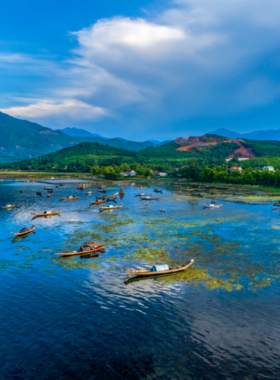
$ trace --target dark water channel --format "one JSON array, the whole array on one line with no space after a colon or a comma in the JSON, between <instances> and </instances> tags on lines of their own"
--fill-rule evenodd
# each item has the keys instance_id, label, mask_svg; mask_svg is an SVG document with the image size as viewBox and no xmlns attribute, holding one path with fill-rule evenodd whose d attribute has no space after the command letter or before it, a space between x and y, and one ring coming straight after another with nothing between
<instances>
[{"instance_id":1,"label":"dark water channel","mask_svg":"<svg viewBox=\"0 0 280 380\"><path fill-rule=\"evenodd\" d=\"M151 193L154 187L138 190L132 186L124 188L123 210L100 213L97 206L89 207L89 200L94 200L97 188L93 185L84 191L77 190L75 185L68 185L54 190L54 197L47 199L43 184L35 184L6 181L0 183L0 205L18 203L17 209L0 211L1 246L0 263L1 284L0 288L1 326L0 357L0 379L201 379L280 379L280 284L279 280L280 258L280 213L271 211L271 204L254 206L226 201L221 209L203 209L202 205L213 199L213 194L205 199L171 193L171 187L164 187L159 201L146 202L134 197L139 192ZM128 281L131 277L124 272L128 268L149 268L155 264L183 264L191 258L196 261L188 271L173 275L137 281ZM54 253L78 248L82 243L103 242L107 250L97 258L60 258ZM31 220L31 212L60 209L61 216ZM36 224L36 233L14 242L12 233ZM80 200L59 202L59 196L80 195ZM120 188L112 187L106 192L111 194ZM93 196L85 196L88 190L93 190ZM43 197L36 196L37 191L43 191Z\"/></svg>"}]
</instances>

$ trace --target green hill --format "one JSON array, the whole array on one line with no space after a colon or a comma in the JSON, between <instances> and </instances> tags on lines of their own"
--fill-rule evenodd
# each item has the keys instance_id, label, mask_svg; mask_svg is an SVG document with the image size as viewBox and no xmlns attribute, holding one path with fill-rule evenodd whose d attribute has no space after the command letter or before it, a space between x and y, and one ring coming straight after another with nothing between
<instances>
[{"instance_id":1,"label":"green hill","mask_svg":"<svg viewBox=\"0 0 280 380\"><path fill-rule=\"evenodd\" d=\"M32 158L37 156L44 155L60 150L67 147L71 147L85 141L93 142L97 142L120 148L128 149L137 151L143 149L155 144L148 142L141 143L118 139L103 139L100 137L71 137L57 130L56 131L28 121L15 118L1 112L0 113L0 161L1 163L18 161Z\"/></svg>"},{"instance_id":2,"label":"green hill","mask_svg":"<svg viewBox=\"0 0 280 380\"><path fill-rule=\"evenodd\" d=\"M49 170L47 171L90 172L94 166L97 173L100 167L114 167L113 172L119 172L129 168L135 169L137 164L138 172L141 165L145 170L149 169L167 171L185 166L193 159L197 159L201 166L212 165L221 165L225 163L225 159L229 157L237 158L243 155L249 155L250 159L245 161L240 161L240 165L244 167L254 167L269 164L273 166L278 166L280 154L280 142L272 141L260 141L235 139L233 140L219 136L213 135L205 135L201 137L180 138L160 146L147 148L140 151L131 150L124 149L94 142L95 143L85 142L70 147L64 148L46 155L27 160L11 163L6 163L1 165L1 169L20 170L34 170L36 171ZM43 132L50 140L53 131L46 133L44 128ZM59 134L57 138L62 138ZM272 157L268 157L271 153Z\"/></svg>"}]
</instances>

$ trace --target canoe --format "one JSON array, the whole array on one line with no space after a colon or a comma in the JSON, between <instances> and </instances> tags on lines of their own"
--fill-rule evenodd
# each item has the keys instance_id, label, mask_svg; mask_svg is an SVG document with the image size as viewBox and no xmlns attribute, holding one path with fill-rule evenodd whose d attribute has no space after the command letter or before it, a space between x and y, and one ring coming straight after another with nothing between
<instances>
[{"instance_id":1,"label":"canoe","mask_svg":"<svg viewBox=\"0 0 280 380\"><path fill-rule=\"evenodd\" d=\"M90 201L90 205L97 205L105 203L107 203L106 200L101 200L97 201L96 202L94 201Z\"/></svg>"},{"instance_id":2,"label":"canoe","mask_svg":"<svg viewBox=\"0 0 280 380\"><path fill-rule=\"evenodd\" d=\"M90 191L85 194L87 195L91 195L92 193L92 191Z\"/></svg>"},{"instance_id":3,"label":"canoe","mask_svg":"<svg viewBox=\"0 0 280 380\"><path fill-rule=\"evenodd\" d=\"M280 210L280 207L275 207L277 208L272 208L272 210ZM2 206L2 208L3 208L3 207Z\"/></svg>"},{"instance_id":4,"label":"canoe","mask_svg":"<svg viewBox=\"0 0 280 380\"><path fill-rule=\"evenodd\" d=\"M53 197L54 194L52 193L48 194L47 193L47 198Z\"/></svg>"},{"instance_id":5,"label":"canoe","mask_svg":"<svg viewBox=\"0 0 280 380\"><path fill-rule=\"evenodd\" d=\"M162 190L159 190L157 187L156 189L155 187L154 192L158 193L162 193Z\"/></svg>"},{"instance_id":6,"label":"canoe","mask_svg":"<svg viewBox=\"0 0 280 380\"><path fill-rule=\"evenodd\" d=\"M144 196L149 197L153 195L151 194L146 194L142 193L140 194L136 194L135 197L146 197Z\"/></svg>"},{"instance_id":7,"label":"canoe","mask_svg":"<svg viewBox=\"0 0 280 380\"><path fill-rule=\"evenodd\" d=\"M19 233L11 233L16 236L21 236L26 235L30 233L35 231L35 225L32 226L32 227L28 229L26 228L21 229Z\"/></svg>"},{"instance_id":8,"label":"canoe","mask_svg":"<svg viewBox=\"0 0 280 380\"><path fill-rule=\"evenodd\" d=\"M150 200L148 201L155 200L159 200L159 198L155 198L150 196L145 196L140 198L142 199L140 200Z\"/></svg>"},{"instance_id":9,"label":"canoe","mask_svg":"<svg viewBox=\"0 0 280 380\"><path fill-rule=\"evenodd\" d=\"M60 200L75 200L79 198L79 196L73 197L75 196L69 196L65 198L59 197Z\"/></svg>"},{"instance_id":10,"label":"canoe","mask_svg":"<svg viewBox=\"0 0 280 380\"><path fill-rule=\"evenodd\" d=\"M106 194L106 190L98 190L99 193L103 193Z\"/></svg>"},{"instance_id":11,"label":"canoe","mask_svg":"<svg viewBox=\"0 0 280 380\"><path fill-rule=\"evenodd\" d=\"M122 204L116 206L112 206L112 205L104 207L100 206L100 211L111 210L117 209L121 209L122 208Z\"/></svg>"},{"instance_id":12,"label":"canoe","mask_svg":"<svg viewBox=\"0 0 280 380\"><path fill-rule=\"evenodd\" d=\"M212 204L208 205L203 205L203 208L219 208L223 207L223 204L218 205Z\"/></svg>"},{"instance_id":13,"label":"canoe","mask_svg":"<svg viewBox=\"0 0 280 380\"><path fill-rule=\"evenodd\" d=\"M32 215L37 216L47 216L56 215L60 213L61 209L60 209L56 211L51 212L53 211L47 211L43 213L32 213Z\"/></svg>"},{"instance_id":14,"label":"canoe","mask_svg":"<svg viewBox=\"0 0 280 380\"><path fill-rule=\"evenodd\" d=\"M7 205L2 207L2 209L11 209L16 207L18 205L16 204L12 205Z\"/></svg>"},{"instance_id":15,"label":"canoe","mask_svg":"<svg viewBox=\"0 0 280 380\"><path fill-rule=\"evenodd\" d=\"M55 254L61 256L65 257L81 255L87 255L101 251L103 251L105 250L105 246L103 244L93 243L94 244L89 244L80 247L80 251L73 251L67 252L57 253Z\"/></svg>"},{"instance_id":16,"label":"canoe","mask_svg":"<svg viewBox=\"0 0 280 380\"><path fill-rule=\"evenodd\" d=\"M177 267L172 268L168 270L160 271L148 271L144 269L142 270L136 270L128 269L127 268L126 273L131 274L138 276L152 276L165 274L169 274L178 272L183 271L190 267L194 262L194 260L192 259L185 264Z\"/></svg>"},{"instance_id":17,"label":"canoe","mask_svg":"<svg viewBox=\"0 0 280 380\"><path fill-rule=\"evenodd\" d=\"M50 187L44 187L44 189L48 191L52 191L54 189Z\"/></svg>"}]
</instances>

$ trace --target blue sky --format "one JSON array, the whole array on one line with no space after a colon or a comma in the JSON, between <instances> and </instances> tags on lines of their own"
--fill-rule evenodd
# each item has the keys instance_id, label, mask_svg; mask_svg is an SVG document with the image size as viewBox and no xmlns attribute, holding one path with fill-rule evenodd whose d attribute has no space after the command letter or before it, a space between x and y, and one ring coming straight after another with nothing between
<instances>
[{"instance_id":1,"label":"blue sky","mask_svg":"<svg viewBox=\"0 0 280 380\"><path fill-rule=\"evenodd\" d=\"M131 1L69 0L29 0L25 2L11 0L1 5L0 40L0 110L13 116L34 121L54 129L68 127L84 128L107 137L120 136L140 141L151 138L163 140L183 136L200 134L219 128L227 128L242 132L248 132L260 129L280 129L280 4L279 0L190 0L158 1L138 0Z\"/></svg>"}]
</instances>

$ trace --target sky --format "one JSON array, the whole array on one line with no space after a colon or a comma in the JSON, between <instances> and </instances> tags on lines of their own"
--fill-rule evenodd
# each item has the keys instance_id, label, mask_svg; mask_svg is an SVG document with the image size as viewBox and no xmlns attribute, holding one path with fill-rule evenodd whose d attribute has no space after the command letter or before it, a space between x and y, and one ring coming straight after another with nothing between
<instances>
[{"instance_id":1,"label":"sky","mask_svg":"<svg viewBox=\"0 0 280 380\"><path fill-rule=\"evenodd\" d=\"M184 136L206 133L219 128L226 128L242 133L254 131L280 128L280 0L162 0L55 0L10 0L1 4L0 43L0 110L12 116L29 120L54 129L70 127L82 128L106 137L118 136L139 141L150 139L164 140Z\"/></svg>"}]
</instances>

